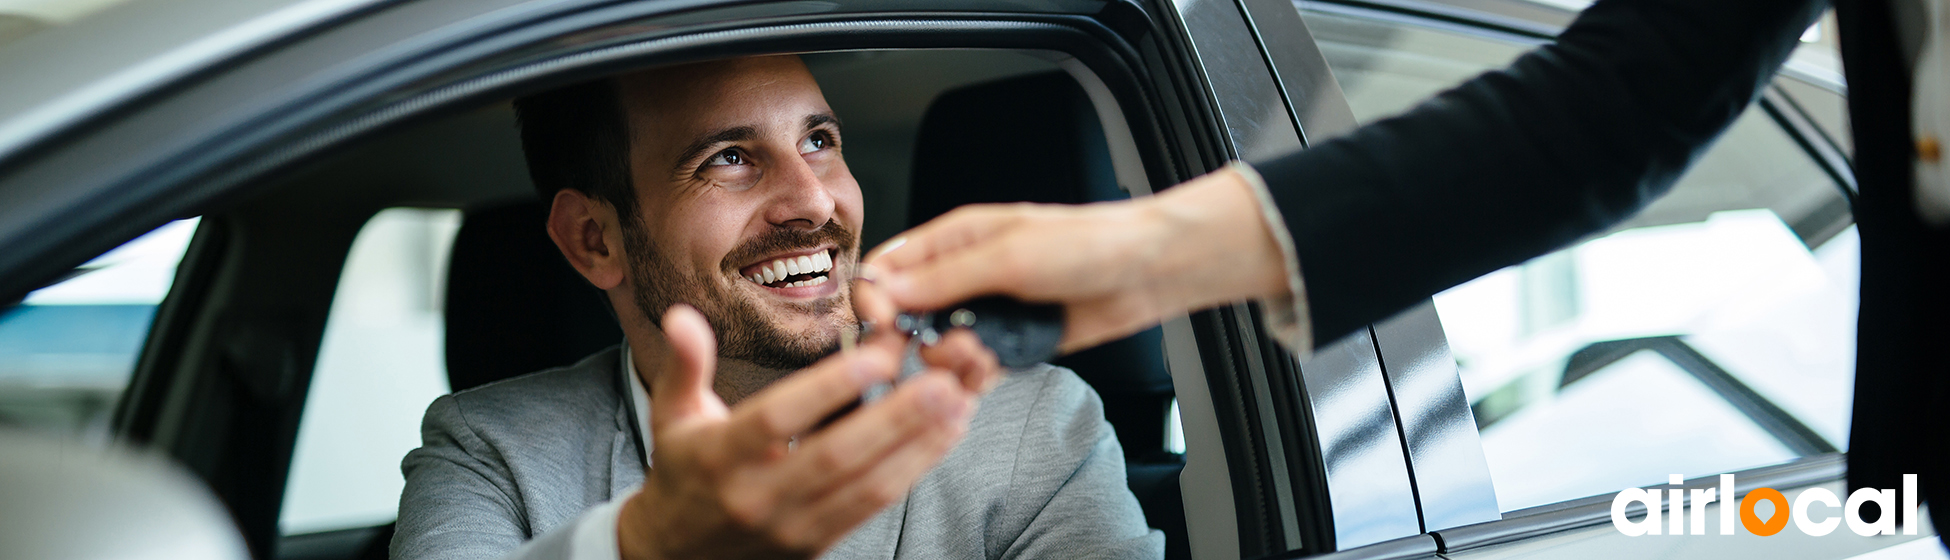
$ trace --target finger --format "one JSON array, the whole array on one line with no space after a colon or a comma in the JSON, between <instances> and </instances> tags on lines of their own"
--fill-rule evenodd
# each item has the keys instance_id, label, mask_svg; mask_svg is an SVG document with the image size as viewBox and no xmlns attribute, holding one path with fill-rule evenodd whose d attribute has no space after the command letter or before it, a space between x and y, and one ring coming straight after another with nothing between
<instances>
[{"instance_id":1,"label":"finger","mask_svg":"<svg viewBox=\"0 0 1950 560\"><path fill-rule=\"evenodd\" d=\"M994 237L961 245L954 250L934 254L931 258L898 269L882 268L875 284L898 308L930 311L979 296L995 294L1019 295L1028 274L1036 271L1025 269L1024 261L1049 254L1036 247L1018 247L1017 237L1004 233Z\"/></svg>"},{"instance_id":2,"label":"finger","mask_svg":"<svg viewBox=\"0 0 1950 560\"><path fill-rule=\"evenodd\" d=\"M930 371L905 382L886 397L866 406L824 430L806 437L779 467L777 485L788 493L788 500L802 500L815 498L857 476L899 447L943 429L960 425L973 406L974 394L960 388L958 382L944 372Z\"/></svg>"},{"instance_id":3,"label":"finger","mask_svg":"<svg viewBox=\"0 0 1950 560\"><path fill-rule=\"evenodd\" d=\"M849 354L835 354L804 370L788 375L740 403L732 412L731 446L748 454L771 450L776 444L805 432L840 408L856 401L867 386L892 380L899 365L898 344L887 344L888 338L876 337Z\"/></svg>"},{"instance_id":4,"label":"finger","mask_svg":"<svg viewBox=\"0 0 1950 560\"><path fill-rule=\"evenodd\" d=\"M870 280L851 283L851 298L858 319L879 326L891 326L899 309L892 300Z\"/></svg>"},{"instance_id":5,"label":"finger","mask_svg":"<svg viewBox=\"0 0 1950 560\"><path fill-rule=\"evenodd\" d=\"M924 363L932 367L945 370L956 376L965 390L984 394L999 381L1002 372L994 352L982 343L979 337L969 329L958 328L952 330L935 345L922 347L919 353Z\"/></svg>"},{"instance_id":6,"label":"finger","mask_svg":"<svg viewBox=\"0 0 1950 560\"><path fill-rule=\"evenodd\" d=\"M678 304L666 310L662 323L662 330L670 349L661 368L651 381L651 412L653 428L701 415L722 415L725 411L724 402L712 389L716 355L715 337L704 317L688 305Z\"/></svg>"},{"instance_id":7,"label":"finger","mask_svg":"<svg viewBox=\"0 0 1950 560\"><path fill-rule=\"evenodd\" d=\"M994 232L1005 228L1016 221L1013 212L1019 211L1021 205L978 204L960 207L929 221L885 242L869 252L863 261L885 271L898 271L927 262L943 254L953 253L970 244L989 237Z\"/></svg>"},{"instance_id":8,"label":"finger","mask_svg":"<svg viewBox=\"0 0 1950 560\"><path fill-rule=\"evenodd\" d=\"M938 428L921 437L911 438L847 483L820 497L803 517L794 521L806 524L805 533L813 535L845 534L892 503L905 497L912 487L948 454L966 433L966 419L953 425Z\"/></svg>"}]
</instances>

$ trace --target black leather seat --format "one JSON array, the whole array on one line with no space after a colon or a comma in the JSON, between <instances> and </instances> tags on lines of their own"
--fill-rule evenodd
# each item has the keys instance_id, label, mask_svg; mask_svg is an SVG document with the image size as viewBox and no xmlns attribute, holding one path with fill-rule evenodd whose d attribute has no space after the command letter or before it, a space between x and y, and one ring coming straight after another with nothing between
<instances>
[{"instance_id":1,"label":"black leather seat","mask_svg":"<svg viewBox=\"0 0 1950 560\"><path fill-rule=\"evenodd\" d=\"M449 268L445 310L446 330L446 362L452 390L456 392L505 378L569 364L624 339L607 299L570 267L544 231L548 208L538 201L526 201L467 211L455 239Z\"/></svg>"},{"instance_id":2,"label":"black leather seat","mask_svg":"<svg viewBox=\"0 0 1950 560\"><path fill-rule=\"evenodd\" d=\"M924 116L916 143L909 213L910 226L918 225L960 205L988 202L1080 203L1128 198L1116 182L1102 126L1084 92L1072 78L1058 71L968 86L944 94L935 101ZM1115 429L1126 454L1128 483L1141 504L1151 525L1167 533L1169 558L1189 558L1178 475L1183 466L1183 457L1164 451L1163 440L1168 409L1174 393L1162 350L1162 330L1156 328L1055 361L1075 371L1103 397L1106 418Z\"/></svg>"}]
</instances>

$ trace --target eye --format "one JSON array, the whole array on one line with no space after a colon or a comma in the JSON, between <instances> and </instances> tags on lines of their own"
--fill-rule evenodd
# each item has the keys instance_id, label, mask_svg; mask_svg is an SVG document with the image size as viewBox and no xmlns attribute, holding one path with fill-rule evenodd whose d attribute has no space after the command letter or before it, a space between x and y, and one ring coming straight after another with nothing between
<instances>
[{"instance_id":1,"label":"eye","mask_svg":"<svg viewBox=\"0 0 1950 560\"><path fill-rule=\"evenodd\" d=\"M712 156L704 163L705 167L731 166L744 165L748 162L741 152L735 149L727 149Z\"/></svg>"},{"instance_id":2,"label":"eye","mask_svg":"<svg viewBox=\"0 0 1950 560\"><path fill-rule=\"evenodd\" d=\"M801 142L799 149L800 153L804 154L826 149L832 147L834 143L829 132L823 131L816 131Z\"/></svg>"}]
</instances>

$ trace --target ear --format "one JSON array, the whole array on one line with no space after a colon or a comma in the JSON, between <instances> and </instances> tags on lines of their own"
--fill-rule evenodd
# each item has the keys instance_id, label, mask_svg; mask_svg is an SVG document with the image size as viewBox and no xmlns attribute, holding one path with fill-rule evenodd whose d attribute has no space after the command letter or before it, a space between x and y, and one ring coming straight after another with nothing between
<instances>
[{"instance_id":1,"label":"ear","mask_svg":"<svg viewBox=\"0 0 1950 560\"><path fill-rule=\"evenodd\" d=\"M574 268L598 289L609 290L621 284L625 276L627 264L623 250L620 225L612 207L573 189L564 189L557 192L552 203L546 226L549 236Z\"/></svg>"}]
</instances>

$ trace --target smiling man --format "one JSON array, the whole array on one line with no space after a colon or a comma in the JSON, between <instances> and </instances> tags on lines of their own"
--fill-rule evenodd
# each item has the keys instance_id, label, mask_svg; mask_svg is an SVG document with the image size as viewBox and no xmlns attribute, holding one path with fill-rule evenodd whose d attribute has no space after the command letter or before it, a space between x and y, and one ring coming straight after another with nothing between
<instances>
[{"instance_id":1,"label":"smiling man","mask_svg":"<svg viewBox=\"0 0 1950 560\"><path fill-rule=\"evenodd\" d=\"M570 365L442 397L430 406L422 428L424 444L404 459L406 485L391 553L399 559L572 558L1160 558L1163 535L1148 528L1125 484L1122 455L1096 395L1071 372L1046 365L999 373L993 357L969 332L955 332L903 364L901 339L887 332L839 354L842 338L857 336L853 299L872 302L870 283L857 283L862 197L842 155L840 126L811 75L795 56L714 61L659 69L565 88L516 101L531 176L551 207L547 232L574 268L609 297L626 337L623 344ZM902 369L921 371L878 400L852 407L866 388L890 380Z\"/></svg>"}]
</instances>

